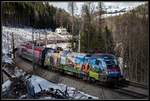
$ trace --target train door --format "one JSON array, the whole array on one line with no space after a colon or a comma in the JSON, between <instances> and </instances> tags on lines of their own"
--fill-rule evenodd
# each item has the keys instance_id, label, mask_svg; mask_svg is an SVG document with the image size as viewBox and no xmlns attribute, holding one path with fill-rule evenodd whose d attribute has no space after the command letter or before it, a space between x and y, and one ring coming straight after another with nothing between
<instances>
[{"instance_id":1,"label":"train door","mask_svg":"<svg viewBox=\"0 0 150 101\"><path fill-rule=\"evenodd\" d=\"M51 62L50 61L51 53L47 52L46 57L45 55L44 67L48 68L50 71L51 67L50 64Z\"/></svg>"},{"instance_id":2,"label":"train door","mask_svg":"<svg viewBox=\"0 0 150 101\"><path fill-rule=\"evenodd\" d=\"M99 73L101 72L101 68L100 64L101 66L101 61L95 58L90 59L90 62L89 63L91 67L89 71L89 77L96 80L99 80Z\"/></svg>"},{"instance_id":3,"label":"train door","mask_svg":"<svg viewBox=\"0 0 150 101\"><path fill-rule=\"evenodd\" d=\"M78 68L80 71L82 68L83 63L84 65L84 57L82 56L76 56L75 59L75 68Z\"/></svg>"},{"instance_id":4,"label":"train door","mask_svg":"<svg viewBox=\"0 0 150 101\"><path fill-rule=\"evenodd\" d=\"M75 58L75 68L77 69L78 73L78 77L83 78L85 77L85 74L82 70L84 62L84 60L85 56L83 56L80 54L78 54Z\"/></svg>"},{"instance_id":5,"label":"train door","mask_svg":"<svg viewBox=\"0 0 150 101\"><path fill-rule=\"evenodd\" d=\"M82 70L87 76L88 74L90 69L90 65L88 61L88 58L86 56L83 61L84 61L83 65L82 66Z\"/></svg>"},{"instance_id":6,"label":"train door","mask_svg":"<svg viewBox=\"0 0 150 101\"><path fill-rule=\"evenodd\" d=\"M30 61L33 61L33 57L32 50L33 49L27 48L26 47L22 49L22 54L23 52L22 56Z\"/></svg>"},{"instance_id":7,"label":"train door","mask_svg":"<svg viewBox=\"0 0 150 101\"><path fill-rule=\"evenodd\" d=\"M38 48L39 49L35 49L35 53L34 53L36 65L37 64L41 63L40 62L41 55L42 53L42 49Z\"/></svg>"},{"instance_id":8,"label":"train door","mask_svg":"<svg viewBox=\"0 0 150 101\"><path fill-rule=\"evenodd\" d=\"M51 48L46 48L43 50L42 51L40 55L41 58L40 59L41 62L40 63L41 66L44 67L44 64L46 55Z\"/></svg>"}]
</instances>

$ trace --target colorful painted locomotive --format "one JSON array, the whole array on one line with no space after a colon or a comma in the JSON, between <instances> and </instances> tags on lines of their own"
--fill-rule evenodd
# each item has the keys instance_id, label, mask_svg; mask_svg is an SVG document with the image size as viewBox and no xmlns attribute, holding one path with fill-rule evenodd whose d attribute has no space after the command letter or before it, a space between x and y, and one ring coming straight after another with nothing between
<instances>
[{"instance_id":1,"label":"colorful painted locomotive","mask_svg":"<svg viewBox=\"0 0 150 101\"><path fill-rule=\"evenodd\" d=\"M89 54L85 53L81 53L66 51L58 51L58 49L47 48L39 47L36 46L34 50L34 58L33 57L32 45L30 44L26 44L20 46L18 51L20 56L27 59L31 61L34 59L37 64L42 65L40 66L45 67L49 70L53 70L58 71L65 73L68 73L72 75L77 76L84 79L89 80L104 81L114 81L118 80L122 78L122 75L120 69L118 65L117 59L114 55L106 53Z\"/></svg>"}]
</instances>

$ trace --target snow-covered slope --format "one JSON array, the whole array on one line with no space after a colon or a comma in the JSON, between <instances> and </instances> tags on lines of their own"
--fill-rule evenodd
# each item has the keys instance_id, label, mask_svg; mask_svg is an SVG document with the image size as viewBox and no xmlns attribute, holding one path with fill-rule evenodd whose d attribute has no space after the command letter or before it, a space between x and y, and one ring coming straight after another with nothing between
<instances>
[{"instance_id":1,"label":"snow-covered slope","mask_svg":"<svg viewBox=\"0 0 150 101\"><path fill-rule=\"evenodd\" d=\"M51 94L47 94L46 92L44 94L44 90L45 91L50 92L58 96L59 95L66 96L66 99L97 99L99 98L85 93L73 87L69 87L66 85L61 83L57 83L51 82L40 77L36 75L28 75L30 74L26 75L26 74L23 70L19 69L16 67L13 72L14 72L14 76L18 78L18 80L18 81L8 80L2 84L2 93L7 95L5 96L9 97L11 95L16 96L16 97L21 99L22 96L24 96L20 94L22 94L20 89L16 89L16 91L21 95L18 96L13 94L12 92L11 85L12 87L13 83L15 83L19 84L18 87L22 82L19 82L22 81L22 80L27 83L25 83L25 84L27 88L27 90L24 94L26 93L26 95L30 95L29 98L30 100L30 98L37 99L52 99L52 95ZM4 69L8 71L8 67ZM58 98L56 98L53 96L56 100ZM62 92L58 92L57 91L59 91L58 90ZM19 81L19 78L21 80ZM52 90L49 89L54 89ZM61 94L66 94L64 95ZM57 94L55 93L57 92ZM66 95L67 93L67 97Z\"/></svg>"},{"instance_id":2,"label":"snow-covered slope","mask_svg":"<svg viewBox=\"0 0 150 101\"><path fill-rule=\"evenodd\" d=\"M16 49L20 44L21 44L25 42L33 40L32 39L32 33L34 33L33 36L34 34L34 39L39 39L40 36L40 39L45 39L45 33L47 33L47 38L50 40L70 40L71 36L72 35L61 35L54 32L50 32L52 31L48 29L41 29L25 28L20 28L14 27L2 26L2 50L3 56L2 54L3 61L11 63L9 62L11 62L11 58L6 55L7 54L11 54L12 50L12 33L14 38L14 44ZM65 42L67 43L62 43L48 44L47 47L55 48L56 47L61 47L66 50L68 50L70 46L70 43L69 43Z\"/></svg>"},{"instance_id":3,"label":"snow-covered slope","mask_svg":"<svg viewBox=\"0 0 150 101\"><path fill-rule=\"evenodd\" d=\"M36 39L38 40L40 36L40 39L45 39L46 35L45 35L47 32L47 39L52 40L70 40L71 36L69 35L60 35L56 33L52 32L50 31L52 30L45 29L41 29L25 28L19 28L2 26L2 46L3 46L2 48L6 50L11 50L12 48L12 35L13 33L14 37L15 48L19 46L22 43L27 41L31 41L32 39L32 33L35 33L33 34L34 36L35 41ZM63 45L65 44L60 44L57 46L61 47L62 46L63 48L67 48L68 46L68 42L67 44ZM55 45L54 43L53 46ZM49 46L51 46L50 44Z\"/></svg>"}]
</instances>

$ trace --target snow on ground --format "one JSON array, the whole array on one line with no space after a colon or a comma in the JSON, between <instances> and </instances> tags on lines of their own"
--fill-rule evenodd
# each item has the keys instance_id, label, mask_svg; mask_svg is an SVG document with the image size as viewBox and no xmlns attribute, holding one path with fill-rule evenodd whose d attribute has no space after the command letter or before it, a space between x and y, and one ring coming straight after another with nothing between
<instances>
[{"instance_id":1,"label":"snow on ground","mask_svg":"<svg viewBox=\"0 0 150 101\"><path fill-rule=\"evenodd\" d=\"M17 28L2 26L2 33L4 38L6 39L6 38L12 42L12 32L14 35L15 40L15 44L17 47L20 43L24 42L33 40L32 39L32 33L35 33L33 34L35 39L37 38L39 32L41 34L40 37L44 37L46 36L42 34L45 33L50 33L50 30L45 29L44 31L44 29L40 29L26 28Z\"/></svg>"},{"instance_id":2,"label":"snow on ground","mask_svg":"<svg viewBox=\"0 0 150 101\"><path fill-rule=\"evenodd\" d=\"M64 92L66 89L66 87L67 87L67 93L68 91L69 96L74 98L75 99L88 99L90 97L93 99L97 99L99 98L91 95L89 95L83 92L79 91L76 89L72 87L68 87L67 86L67 85L63 84L56 84L48 81L40 77L33 75L32 76L29 80L34 87L34 92L37 93L41 91L40 86L39 88L39 83L43 91L44 90L49 90L51 88L56 89L54 90L58 89ZM75 91L75 95L74 93Z\"/></svg>"},{"instance_id":3,"label":"snow on ground","mask_svg":"<svg viewBox=\"0 0 150 101\"><path fill-rule=\"evenodd\" d=\"M68 40L72 38L72 35L61 35L57 33L54 34L56 35L64 40Z\"/></svg>"},{"instance_id":4,"label":"snow on ground","mask_svg":"<svg viewBox=\"0 0 150 101\"><path fill-rule=\"evenodd\" d=\"M49 90L49 88L60 89L60 86L57 85L48 81L43 79L40 77L33 75L31 76L33 77L28 80L32 83L30 84L34 86L34 92L37 93L41 91L40 86L39 88L39 83L43 90L46 89L44 90Z\"/></svg>"},{"instance_id":5,"label":"snow on ground","mask_svg":"<svg viewBox=\"0 0 150 101\"><path fill-rule=\"evenodd\" d=\"M7 55L12 53L12 42L13 44L12 37L15 37L14 38L14 44L16 49L20 44L21 44L27 41L31 41L32 39L32 34L34 31L34 39L39 39L40 36L41 39L45 39L46 35L44 34L47 33L47 38L51 40L51 39L55 40L59 39L64 40L70 40L71 36L72 35L61 35L51 31L50 29L42 29L26 28L10 27L6 26L2 26L2 52L3 56L2 54L3 61L6 61L7 63L11 63L11 57L10 57ZM71 43L58 43L54 44L48 44L47 47L55 48L57 47L61 47L65 50L69 50L70 44ZM13 36L11 35L13 34Z\"/></svg>"},{"instance_id":6,"label":"snow on ground","mask_svg":"<svg viewBox=\"0 0 150 101\"><path fill-rule=\"evenodd\" d=\"M2 57L2 62L6 63L10 63L11 64L13 62L11 57L10 57L6 54L5 53Z\"/></svg>"},{"instance_id":7,"label":"snow on ground","mask_svg":"<svg viewBox=\"0 0 150 101\"><path fill-rule=\"evenodd\" d=\"M62 40L70 40L71 36L72 35L61 35L53 32L49 29L42 29L26 28L19 28L2 26L2 41L3 49L11 50L12 48L12 34L14 34L14 40L15 48L19 46L20 44L25 42L28 41L32 41L32 33L35 33L33 34L34 36L34 40L41 38L39 39L45 39L46 37L46 33L47 35L47 39L52 40L52 39L55 40L61 39ZM62 47L66 49L68 46L69 48L69 43L58 43L60 44L56 44L60 47ZM48 47L52 47L50 46L54 47L55 44L51 44L53 45L48 45Z\"/></svg>"},{"instance_id":8,"label":"snow on ground","mask_svg":"<svg viewBox=\"0 0 150 101\"><path fill-rule=\"evenodd\" d=\"M88 99L90 97L93 99L98 99L98 97L93 96L80 91L73 87L67 87L67 91L70 97L73 97L75 99ZM61 83L57 85L61 86L62 91L65 91L67 85L63 84L61 84Z\"/></svg>"},{"instance_id":9,"label":"snow on ground","mask_svg":"<svg viewBox=\"0 0 150 101\"><path fill-rule=\"evenodd\" d=\"M2 84L2 92L6 91L6 89L7 91L10 86L12 82L9 80L6 81L6 82Z\"/></svg>"},{"instance_id":10,"label":"snow on ground","mask_svg":"<svg viewBox=\"0 0 150 101\"><path fill-rule=\"evenodd\" d=\"M67 86L67 93L68 93L70 98L73 99L90 99L88 98L94 99L98 99L98 97L93 96L80 91L75 88L71 87L68 87L67 85L60 83L57 84L57 83L50 82L38 76L34 75L32 75L28 80L27 77L28 79L28 76L24 78L27 78L24 80L27 80L27 81L26 85L27 84L29 88L28 89L28 93L26 94L29 94L33 96L35 95L33 94L37 94L45 90L45 91L49 91L51 87L52 88L55 90L52 92L56 92L57 89L58 91L58 89L63 92L65 92ZM13 83L9 80L8 80L2 84L2 91L3 93L7 93L8 90L12 90L10 89L10 85ZM43 95L39 98L37 99L52 99L54 98L50 97L50 95L45 96ZM21 69L20 71L20 69L16 69L15 68L15 72L17 70L17 72L20 72L19 74L21 74ZM20 99L22 96L23 95L20 95Z\"/></svg>"}]
</instances>

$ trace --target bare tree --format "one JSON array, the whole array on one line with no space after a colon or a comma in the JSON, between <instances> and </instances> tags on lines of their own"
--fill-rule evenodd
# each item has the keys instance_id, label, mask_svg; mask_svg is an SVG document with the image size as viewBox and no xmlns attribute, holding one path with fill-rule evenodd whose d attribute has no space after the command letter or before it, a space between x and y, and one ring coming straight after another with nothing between
<instances>
[{"instance_id":1,"label":"bare tree","mask_svg":"<svg viewBox=\"0 0 150 101\"><path fill-rule=\"evenodd\" d=\"M82 44L86 44L83 46L87 48L87 50L85 51L89 52L91 49L93 37L94 33L92 23L93 19L92 16L94 13L94 7L93 3L90 2L84 3L83 7L82 5L82 10L83 24L82 22L83 26L83 31L85 39L82 39L86 42Z\"/></svg>"},{"instance_id":2,"label":"bare tree","mask_svg":"<svg viewBox=\"0 0 150 101\"><path fill-rule=\"evenodd\" d=\"M112 32L116 34L116 35L118 42L122 43L123 50L122 51L120 55L123 59L124 67L126 66L127 76L126 78L132 81L136 81L137 82L146 84L148 81L148 71L149 67L148 63L149 59L148 51L149 49L149 45L148 40L149 42L148 35L149 37L148 22L148 17L145 16L148 14L148 6L144 5L143 6L139 6L139 7L134 9L129 12L125 13L127 14L120 15L117 17L115 17L115 22L113 26L114 28L115 26L115 31Z\"/></svg>"},{"instance_id":3,"label":"bare tree","mask_svg":"<svg viewBox=\"0 0 150 101\"><path fill-rule=\"evenodd\" d=\"M75 33L75 19L74 21L75 17L75 10L77 10L77 7L75 2L69 2L68 5L68 10L69 10L71 14L71 19L72 25L71 29L72 28L71 32L73 36L73 38L71 42L73 50L75 50L75 45L74 44L75 38L74 38L76 34Z\"/></svg>"}]
</instances>

